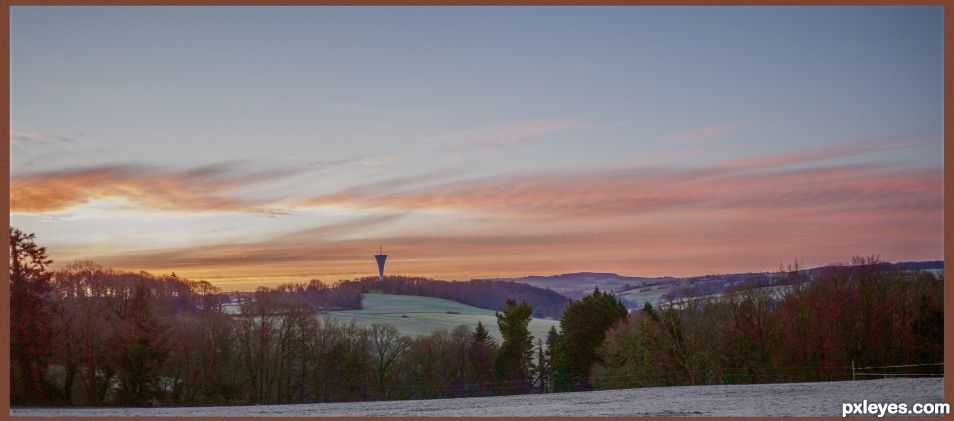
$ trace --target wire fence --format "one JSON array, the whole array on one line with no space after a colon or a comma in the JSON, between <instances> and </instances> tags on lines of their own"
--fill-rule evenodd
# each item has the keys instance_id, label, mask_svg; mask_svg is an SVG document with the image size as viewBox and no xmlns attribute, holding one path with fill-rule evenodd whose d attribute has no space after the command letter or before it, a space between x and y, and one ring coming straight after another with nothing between
<instances>
[{"instance_id":1,"label":"wire fence","mask_svg":"<svg viewBox=\"0 0 954 421\"><path fill-rule=\"evenodd\" d=\"M928 364L906 364L902 365L882 366L862 367L854 368L857 370L867 369L890 368L906 368L910 367L933 366L943 366L945 363L932 363Z\"/></svg>"},{"instance_id":2,"label":"wire fence","mask_svg":"<svg viewBox=\"0 0 954 421\"><path fill-rule=\"evenodd\" d=\"M902 376L925 377L943 377L945 374L939 374L917 373L913 374L909 373L856 373L857 376L878 376L891 377Z\"/></svg>"},{"instance_id":3,"label":"wire fence","mask_svg":"<svg viewBox=\"0 0 954 421\"><path fill-rule=\"evenodd\" d=\"M908 364L880 366L856 367L852 364L852 379L856 381L858 376L867 377L879 377L883 378L900 377L943 377L944 373L937 373L935 369L930 372L924 372L923 368L920 372L916 373L904 372L892 372L884 370L886 369L906 369L909 371L913 368L936 367L940 367L943 372L944 363L925 363L921 364ZM862 370L881 370L884 372L868 372Z\"/></svg>"}]
</instances>

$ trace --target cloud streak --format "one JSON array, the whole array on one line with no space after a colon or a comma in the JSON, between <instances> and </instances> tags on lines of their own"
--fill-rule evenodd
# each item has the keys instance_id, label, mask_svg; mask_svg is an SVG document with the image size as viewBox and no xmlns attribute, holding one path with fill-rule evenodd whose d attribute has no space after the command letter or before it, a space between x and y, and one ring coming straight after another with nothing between
<instances>
[{"instance_id":1,"label":"cloud streak","mask_svg":"<svg viewBox=\"0 0 954 421\"><path fill-rule=\"evenodd\" d=\"M238 170L234 164L216 164L183 170L172 171L151 167L127 165L99 166L73 170L52 171L14 177L11 181L11 212L53 212L60 211L98 199L118 199L139 207L165 211L232 211L266 213L273 213L278 210L269 207L273 201L251 198L241 193L243 189L287 177L294 172L279 170L244 172Z\"/></svg>"},{"instance_id":2,"label":"cloud streak","mask_svg":"<svg viewBox=\"0 0 954 421\"><path fill-rule=\"evenodd\" d=\"M747 125L742 123L730 122L696 128L669 134L662 137L661 140L667 141L688 142L715 140L738 132L745 129Z\"/></svg>"},{"instance_id":3,"label":"cloud streak","mask_svg":"<svg viewBox=\"0 0 954 421\"><path fill-rule=\"evenodd\" d=\"M319 160L308 162L306 165L311 168L320 171L325 171L332 168L351 165L358 165L367 167L372 166L384 165L398 161L398 158L394 156L380 155L382 156L366 156L346 159L328 160Z\"/></svg>"},{"instance_id":4,"label":"cloud streak","mask_svg":"<svg viewBox=\"0 0 954 421\"><path fill-rule=\"evenodd\" d=\"M350 101L349 102L341 103L332 106L328 108L333 111L345 113L360 114L381 114L381 111L373 108L368 107L362 104L356 102Z\"/></svg>"},{"instance_id":5,"label":"cloud streak","mask_svg":"<svg viewBox=\"0 0 954 421\"><path fill-rule=\"evenodd\" d=\"M430 140L437 150L457 152L464 150L477 148L488 149L500 149L514 146L534 143L547 135L589 127L589 124L578 120L547 118L525 121L496 127L447 133L435 137Z\"/></svg>"},{"instance_id":6,"label":"cloud streak","mask_svg":"<svg viewBox=\"0 0 954 421\"><path fill-rule=\"evenodd\" d=\"M10 138L14 143L23 144L40 144L63 143L71 143L77 141L73 138L64 136L59 136L39 133L22 131L12 131L10 134Z\"/></svg>"},{"instance_id":7,"label":"cloud streak","mask_svg":"<svg viewBox=\"0 0 954 421\"><path fill-rule=\"evenodd\" d=\"M941 170L892 168L881 164L841 164L817 165L839 155L857 154L855 147L772 155L754 159L734 160L703 168L686 169L668 168L637 168L569 173L561 172L485 178L418 187L392 193L389 185L371 185L313 198L304 203L312 205L344 205L363 208L372 207L408 211L431 209L476 210L544 218L588 218L703 209L756 209L764 211L790 212L800 209L831 212L843 209L923 209L935 211L943 207Z\"/></svg>"}]
</instances>

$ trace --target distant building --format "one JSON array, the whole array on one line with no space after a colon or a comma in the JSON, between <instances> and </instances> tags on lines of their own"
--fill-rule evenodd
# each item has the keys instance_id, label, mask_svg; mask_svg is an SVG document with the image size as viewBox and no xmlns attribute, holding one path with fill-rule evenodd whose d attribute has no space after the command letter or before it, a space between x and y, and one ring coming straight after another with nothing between
<instances>
[{"instance_id":1,"label":"distant building","mask_svg":"<svg viewBox=\"0 0 954 421\"><path fill-rule=\"evenodd\" d=\"M376 260L379 271L379 282L383 281L384 275L384 271L385 263L387 255L383 254L383 249L379 246L379 254L374 256Z\"/></svg>"}]
</instances>

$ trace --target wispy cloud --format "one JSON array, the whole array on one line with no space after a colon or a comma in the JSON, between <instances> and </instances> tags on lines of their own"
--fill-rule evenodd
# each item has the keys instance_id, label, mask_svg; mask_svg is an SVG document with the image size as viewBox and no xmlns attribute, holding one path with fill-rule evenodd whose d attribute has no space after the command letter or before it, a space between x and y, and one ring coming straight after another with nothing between
<instances>
[{"instance_id":1,"label":"wispy cloud","mask_svg":"<svg viewBox=\"0 0 954 421\"><path fill-rule=\"evenodd\" d=\"M941 169L924 168L918 169L893 168L884 164L836 164L828 162L835 158L861 155L890 147L880 144L859 144L730 160L698 168L638 168L568 172L553 172L491 177L417 186L396 191L389 185L372 184L310 199L304 203L312 205L330 204L408 210L431 209L459 209L553 218L561 217L590 218L691 209L729 209L739 206L769 210L814 209L819 212L840 209L881 209L889 207L921 207L935 211L943 204L940 192Z\"/></svg>"},{"instance_id":2,"label":"wispy cloud","mask_svg":"<svg viewBox=\"0 0 954 421\"><path fill-rule=\"evenodd\" d=\"M378 180L350 187L337 192L313 197L309 197L295 200L295 205L303 207L329 205L361 206L370 205L364 200L379 197L383 197L396 192L412 190L428 186L445 185L439 180L445 180L463 174L458 170L439 169L422 173L398 177L393 177L382 180Z\"/></svg>"},{"instance_id":3,"label":"wispy cloud","mask_svg":"<svg viewBox=\"0 0 954 421\"><path fill-rule=\"evenodd\" d=\"M505 177L465 181L395 193L356 191L316 198L310 203L346 205L411 211L425 209L457 209L530 216L538 218L579 218L589 220L594 218L696 210L755 209L784 212L800 209L830 212L840 209L878 209L915 207L936 211L944 205L939 188L941 170L889 170L873 165L828 167L797 171L773 171L745 174L733 174L730 169L714 169L710 172L667 170L648 171L634 170L572 174L541 174L512 178Z\"/></svg>"},{"instance_id":4,"label":"wispy cloud","mask_svg":"<svg viewBox=\"0 0 954 421\"><path fill-rule=\"evenodd\" d=\"M307 165L313 169L320 171L324 171L331 168L350 165L373 166L384 165L398 161L397 156L383 155L377 156L366 156L353 158L332 160L319 160L308 162Z\"/></svg>"},{"instance_id":5,"label":"wispy cloud","mask_svg":"<svg viewBox=\"0 0 954 421\"><path fill-rule=\"evenodd\" d=\"M380 114L383 112L381 110L375 109L362 104L356 102L350 101L343 103L334 105L328 108L331 110L338 112L356 114Z\"/></svg>"},{"instance_id":6,"label":"wispy cloud","mask_svg":"<svg viewBox=\"0 0 954 421\"><path fill-rule=\"evenodd\" d=\"M435 150L458 151L474 148L483 148L496 149L533 143L538 141L547 135L589 127L590 123L569 119L546 118L531 120L495 127L446 133L431 138L430 142Z\"/></svg>"},{"instance_id":7,"label":"wispy cloud","mask_svg":"<svg viewBox=\"0 0 954 421\"><path fill-rule=\"evenodd\" d=\"M743 168L773 168L805 164L818 164L843 158L863 156L883 152L937 145L942 142L938 139L929 137L906 137L892 138L864 139L848 141L833 145L793 151L747 157L726 161L724 165Z\"/></svg>"},{"instance_id":8,"label":"wispy cloud","mask_svg":"<svg viewBox=\"0 0 954 421\"><path fill-rule=\"evenodd\" d=\"M687 142L714 140L745 130L750 125L737 122L727 122L718 124L695 128L668 134L661 137L660 140L666 141Z\"/></svg>"},{"instance_id":9,"label":"wispy cloud","mask_svg":"<svg viewBox=\"0 0 954 421\"><path fill-rule=\"evenodd\" d=\"M292 171L283 170L251 171L242 170L232 163L223 163L181 170L172 170L146 166L124 165L100 166L73 170L51 171L18 176L11 179L11 212L50 212L59 211L97 199L119 199L144 208L171 211L235 211L273 214L281 210L271 207L273 200L251 197L243 193L243 189L292 175Z\"/></svg>"},{"instance_id":10,"label":"wispy cloud","mask_svg":"<svg viewBox=\"0 0 954 421\"><path fill-rule=\"evenodd\" d=\"M350 159L328 160L320 160L309 162L308 161L307 166L311 167L316 170L323 171L331 168L336 167L352 164L360 162L360 159L356 158Z\"/></svg>"},{"instance_id":11,"label":"wispy cloud","mask_svg":"<svg viewBox=\"0 0 954 421\"><path fill-rule=\"evenodd\" d=\"M38 144L67 143L71 143L76 141L76 139L71 137L46 134L33 132L21 131L11 131L10 138L14 143L25 144Z\"/></svg>"}]
</instances>

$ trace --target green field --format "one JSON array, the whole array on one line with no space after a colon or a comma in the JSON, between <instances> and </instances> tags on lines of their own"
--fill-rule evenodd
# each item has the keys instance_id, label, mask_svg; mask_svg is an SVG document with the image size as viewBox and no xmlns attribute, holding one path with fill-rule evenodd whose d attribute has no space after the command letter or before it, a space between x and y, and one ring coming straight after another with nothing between
<instances>
[{"instance_id":1,"label":"green field","mask_svg":"<svg viewBox=\"0 0 954 421\"><path fill-rule=\"evenodd\" d=\"M495 312L444 299L420 296L381 294L363 294L363 309L331 312L326 315L345 322L353 320L361 324L368 325L374 324L393 325L404 335L412 336L425 335L439 329L450 330L459 325L466 325L474 328L480 320L488 330L499 342L501 338L496 321ZM559 321L555 320L533 318L529 326L530 332L536 338L544 339L551 326L559 327Z\"/></svg>"}]
</instances>

